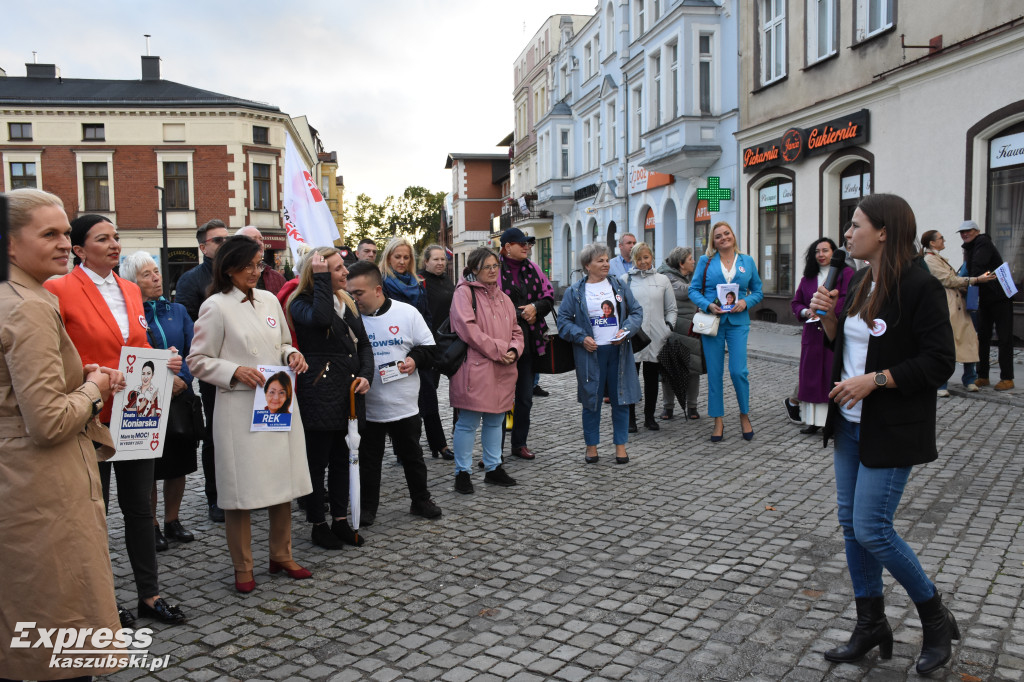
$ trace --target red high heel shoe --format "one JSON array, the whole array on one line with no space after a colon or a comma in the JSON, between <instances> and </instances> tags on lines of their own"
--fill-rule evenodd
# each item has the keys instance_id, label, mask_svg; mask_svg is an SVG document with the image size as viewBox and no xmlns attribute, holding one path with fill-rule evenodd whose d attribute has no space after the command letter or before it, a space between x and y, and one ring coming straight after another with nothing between
<instances>
[{"instance_id":1,"label":"red high heel shoe","mask_svg":"<svg viewBox=\"0 0 1024 682\"><path fill-rule=\"evenodd\" d=\"M312 577L312 573L307 569L300 567L296 569L291 569L276 561L270 559L269 564L269 571L271 574L275 574L283 570L293 579L304 579Z\"/></svg>"},{"instance_id":2,"label":"red high heel shoe","mask_svg":"<svg viewBox=\"0 0 1024 682\"><path fill-rule=\"evenodd\" d=\"M243 593L250 593L255 589L256 583L253 577L250 581L241 582L238 580L239 572L235 571L235 586L237 591Z\"/></svg>"}]
</instances>

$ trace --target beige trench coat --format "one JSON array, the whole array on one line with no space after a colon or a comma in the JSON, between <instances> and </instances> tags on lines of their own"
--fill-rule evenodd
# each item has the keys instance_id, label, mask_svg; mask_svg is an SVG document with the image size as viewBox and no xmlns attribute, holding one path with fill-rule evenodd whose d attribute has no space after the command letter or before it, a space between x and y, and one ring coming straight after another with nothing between
<instances>
[{"instance_id":1,"label":"beige trench coat","mask_svg":"<svg viewBox=\"0 0 1024 682\"><path fill-rule=\"evenodd\" d=\"M291 337L283 311L276 297L265 290L255 289L253 305L246 301L243 293L235 288L225 294L215 294L204 302L195 325L195 332L187 362L193 376L218 387L213 419L218 505L224 509L256 509L291 501L312 491L298 401L293 396L291 430L287 432L250 432L254 400L254 390L232 376L239 366L286 365L288 356L298 349L290 345Z\"/></svg>"},{"instance_id":2,"label":"beige trench coat","mask_svg":"<svg viewBox=\"0 0 1024 682\"><path fill-rule=\"evenodd\" d=\"M959 276L946 259L936 252L928 250L923 258L932 275L936 277L944 287L950 315L950 320L954 335L956 351L956 361L962 363L973 363L979 361L979 349L977 335L969 313L966 309L965 295L969 278Z\"/></svg>"},{"instance_id":3,"label":"beige trench coat","mask_svg":"<svg viewBox=\"0 0 1024 682\"><path fill-rule=\"evenodd\" d=\"M100 452L106 459L114 454L109 432L92 417L92 403L101 397L95 384L84 382L82 361L60 321L57 299L15 265L11 267L10 280L0 285L0 525L0 678L27 679L55 679L112 673L118 668L49 669L52 648L10 648L17 622L35 622L35 628L120 628L108 547L107 529L94 441L105 443ZM23 637L34 643L39 638L34 629Z\"/></svg>"}]
</instances>

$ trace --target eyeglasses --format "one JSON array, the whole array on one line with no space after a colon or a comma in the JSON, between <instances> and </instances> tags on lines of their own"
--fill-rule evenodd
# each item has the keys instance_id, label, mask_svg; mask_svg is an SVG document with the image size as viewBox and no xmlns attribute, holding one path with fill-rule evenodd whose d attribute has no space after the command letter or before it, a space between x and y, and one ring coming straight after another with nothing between
<instances>
[{"instance_id":1,"label":"eyeglasses","mask_svg":"<svg viewBox=\"0 0 1024 682\"><path fill-rule=\"evenodd\" d=\"M268 264L261 262L255 265L251 264L244 267L243 271L248 274L252 274L255 272L263 273L266 268Z\"/></svg>"},{"instance_id":2,"label":"eyeglasses","mask_svg":"<svg viewBox=\"0 0 1024 682\"><path fill-rule=\"evenodd\" d=\"M493 271L499 270L500 268L500 264L493 264L489 265L481 266L480 270Z\"/></svg>"},{"instance_id":3,"label":"eyeglasses","mask_svg":"<svg viewBox=\"0 0 1024 682\"><path fill-rule=\"evenodd\" d=\"M212 237L204 240L204 244L208 243L219 244L217 245L224 243L228 237L222 236L218 236L216 237Z\"/></svg>"}]
</instances>

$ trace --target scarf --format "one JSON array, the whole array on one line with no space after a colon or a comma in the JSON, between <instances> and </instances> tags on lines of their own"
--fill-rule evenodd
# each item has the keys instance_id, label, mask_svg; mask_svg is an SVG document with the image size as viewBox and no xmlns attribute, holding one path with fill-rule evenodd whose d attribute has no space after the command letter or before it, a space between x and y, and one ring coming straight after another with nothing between
<instances>
[{"instance_id":1,"label":"scarf","mask_svg":"<svg viewBox=\"0 0 1024 682\"><path fill-rule=\"evenodd\" d=\"M509 296L516 308L547 298L554 299L554 289L547 277L535 264L525 259L513 265L515 261L501 256L501 290ZM541 356L546 354L546 342L545 335L549 329L544 319L538 316L533 324L528 324L520 318L520 323L525 335L524 344L527 349L532 341L535 354ZM518 277L513 277L513 269L518 266Z\"/></svg>"},{"instance_id":2,"label":"scarf","mask_svg":"<svg viewBox=\"0 0 1024 682\"><path fill-rule=\"evenodd\" d=\"M429 310L427 306L426 295L423 284L416 279L411 272L401 274L396 273L392 276L383 277L383 285L384 293L390 298L413 305L421 314L429 326L431 320Z\"/></svg>"}]
</instances>

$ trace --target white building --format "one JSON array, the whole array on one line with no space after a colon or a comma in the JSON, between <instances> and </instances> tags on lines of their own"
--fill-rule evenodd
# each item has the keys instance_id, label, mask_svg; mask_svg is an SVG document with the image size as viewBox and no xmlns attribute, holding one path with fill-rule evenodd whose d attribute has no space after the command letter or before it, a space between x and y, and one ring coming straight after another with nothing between
<instances>
[{"instance_id":1,"label":"white building","mask_svg":"<svg viewBox=\"0 0 1024 682\"><path fill-rule=\"evenodd\" d=\"M716 176L722 188L735 189L738 180L737 147L733 136L738 124L736 9L733 0L607 0L582 28L577 28L570 17L561 17L558 49L551 65L552 107L537 123L537 209L553 213L552 279L564 285L578 265L577 256L582 245L600 240L614 246L622 233L629 231L652 246L658 263L676 246L691 246L703 251L711 219L736 223L738 200L722 201L719 212L709 215L697 198L697 189Z\"/></svg>"}]
</instances>

